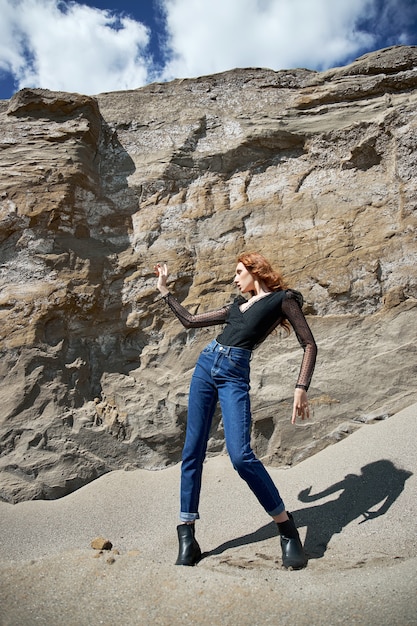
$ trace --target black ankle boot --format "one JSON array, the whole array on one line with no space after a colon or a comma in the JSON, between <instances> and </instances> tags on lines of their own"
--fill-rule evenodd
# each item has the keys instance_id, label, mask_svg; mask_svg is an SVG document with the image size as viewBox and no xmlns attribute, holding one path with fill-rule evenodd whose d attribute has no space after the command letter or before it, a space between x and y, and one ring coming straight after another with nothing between
<instances>
[{"instance_id":1,"label":"black ankle boot","mask_svg":"<svg viewBox=\"0 0 417 626\"><path fill-rule=\"evenodd\" d=\"M285 568L296 570L304 568L307 564L307 558L302 545L297 528L296 527L292 515L288 512L289 520L278 524L282 553L282 561Z\"/></svg>"},{"instance_id":2,"label":"black ankle boot","mask_svg":"<svg viewBox=\"0 0 417 626\"><path fill-rule=\"evenodd\" d=\"M177 530L179 542L179 550L178 557L175 564L178 565L192 566L196 564L201 557L201 550L195 538L195 529L194 524L182 524L177 526Z\"/></svg>"}]
</instances>

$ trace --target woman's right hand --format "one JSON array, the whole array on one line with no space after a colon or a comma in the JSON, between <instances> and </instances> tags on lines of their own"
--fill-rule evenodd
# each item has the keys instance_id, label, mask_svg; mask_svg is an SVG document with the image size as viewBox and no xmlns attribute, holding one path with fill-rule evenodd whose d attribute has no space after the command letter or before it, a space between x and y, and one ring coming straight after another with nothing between
<instances>
[{"instance_id":1,"label":"woman's right hand","mask_svg":"<svg viewBox=\"0 0 417 626\"><path fill-rule=\"evenodd\" d=\"M158 263L154 268L155 272L158 277L157 284L157 288L163 296L168 295L169 291L166 286L168 274L168 269L166 264L162 265Z\"/></svg>"}]
</instances>

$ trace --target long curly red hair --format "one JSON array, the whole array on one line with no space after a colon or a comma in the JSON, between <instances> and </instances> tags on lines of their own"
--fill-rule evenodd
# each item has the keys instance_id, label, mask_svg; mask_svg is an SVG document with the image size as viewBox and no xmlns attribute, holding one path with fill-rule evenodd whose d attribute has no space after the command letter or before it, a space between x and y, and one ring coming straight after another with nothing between
<instances>
[{"instance_id":1,"label":"long curly red hair","mask_svg":"<svg viewBox=\"0 0 417 626\"><path fill-rule=\"evenodd\" d=\"M264 282L268 289L275 291L286 289L288 285L282 274L278 271L274 270L268 260L264 256L257 252L247 252L239 254L238 261L241 262L249 271L252 274L257 278Z\"/></svg>"}]
</instances>

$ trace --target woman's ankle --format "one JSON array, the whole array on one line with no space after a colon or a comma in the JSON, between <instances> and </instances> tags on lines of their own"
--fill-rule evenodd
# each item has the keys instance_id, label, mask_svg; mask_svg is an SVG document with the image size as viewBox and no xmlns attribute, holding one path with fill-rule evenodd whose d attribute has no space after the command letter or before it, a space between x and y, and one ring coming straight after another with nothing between
<instances>
[{"instance_id":1,"label":"woman's ankle","mask_svg":"<svg viewBox=\"0 0 417 626\"><path fill-rule=\"evenodd\" d=\"M289 516L287 512L285 511L284 511L278 515L273 516L273 519L277 524L285 522L289 520Z\"/></svg>"}]
</instances>

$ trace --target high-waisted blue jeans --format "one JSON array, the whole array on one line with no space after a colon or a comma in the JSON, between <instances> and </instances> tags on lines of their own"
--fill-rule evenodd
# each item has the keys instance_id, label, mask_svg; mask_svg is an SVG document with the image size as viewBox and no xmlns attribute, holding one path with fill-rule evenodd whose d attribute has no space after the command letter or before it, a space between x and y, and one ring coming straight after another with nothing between
<instances>
[{"instance_id":1,"label":"high-waisted blue jeans","mask_svg":"<svg viewBox=\"0 0 417 626\"><path fill-rule=\"evenodd\" d=\"M222 415L227 452L235 469L246 482L268 514L272 516L277 515L285 510L285 506L273 481L261 462L256 457L251 448L250 441L251 417L249 391L250 387L249 380L251 351L245 349L223 346L213 339L202 351L195 367L190 387L186 436L182 456L181 479L181 509L180 518L182 522L190 522L199 518L198 512L203 466L211 424L216 405L219 399Z\"/></svg>"}]
</instances>

